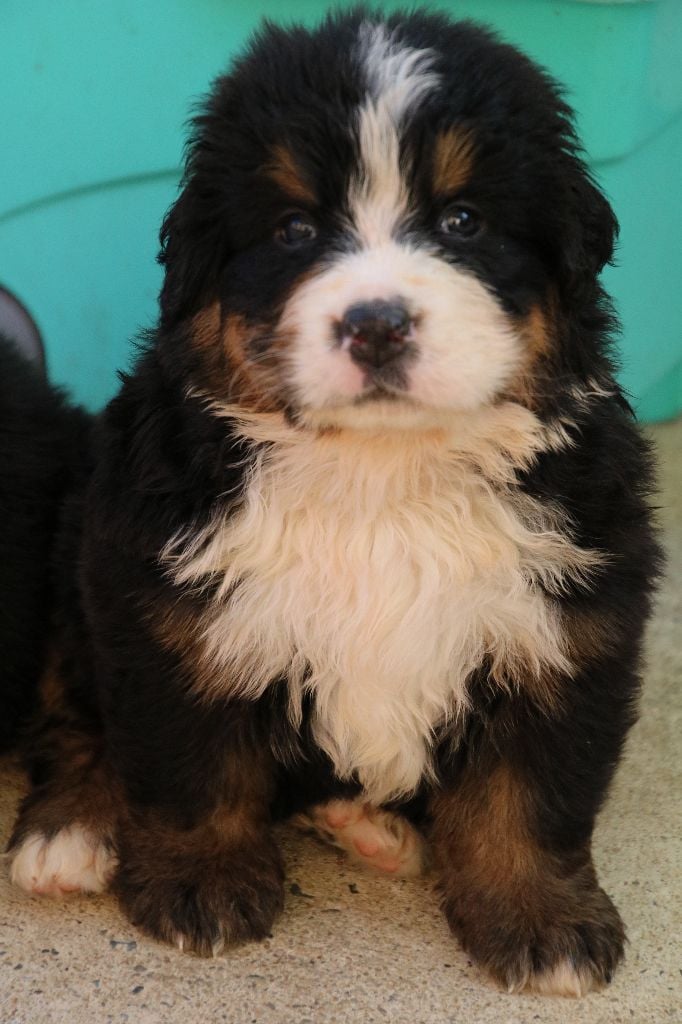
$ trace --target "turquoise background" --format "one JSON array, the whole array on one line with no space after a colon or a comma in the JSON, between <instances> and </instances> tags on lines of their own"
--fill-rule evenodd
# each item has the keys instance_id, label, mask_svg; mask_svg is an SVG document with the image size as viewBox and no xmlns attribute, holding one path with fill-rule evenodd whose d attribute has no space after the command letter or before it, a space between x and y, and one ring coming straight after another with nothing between
<instances>
[{"instance_id":1,"label":"turquoise background","mask_svg":"<svg viewBox=\"0 0 682 1024\"><path fill-rule=\"evenodd\" d=\"M116 390L116 369L127 366L136 332L154 322L160 273L155 261L160 220L176 194L185 124L193 101L200 97L261 17L315 22L327 5L315 0L148 0L2 0L0 114L0 281L26 303L46 339L51 377L69 385L79 399L96 408ZM606 284L616 297L624 325L622 379L645 419L662 419L682 408L682 49L682 0L611 2L576 0L446 0L428 5L491 23L545 64L567 84L591 164L616 209L622 229L617 267L605 271Z\"/></svg>"}]
</instances>

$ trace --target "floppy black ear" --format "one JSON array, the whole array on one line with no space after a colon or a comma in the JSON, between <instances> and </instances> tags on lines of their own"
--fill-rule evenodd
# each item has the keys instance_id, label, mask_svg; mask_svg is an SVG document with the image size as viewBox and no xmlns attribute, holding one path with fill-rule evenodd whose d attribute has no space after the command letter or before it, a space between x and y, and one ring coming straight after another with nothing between
<instances>
[{"instance_id":1,"label":"floppy black ear","mask_svg":"<svg viewBox=\"0 0 682 1024\"><path fill-rule=\"evenodd\" d=\"M195 252L192 227L193 198L190 189L186 188L165 215L160 232L160 250L157 261L164 267L165 274L160 296L161 323L167 328L187 314L198 299L203 275L200 255Z\"/></svg>"},{"instance_id":2,"label":"floppy black ear","mask_svg":"<svg viewBox=\"0 0 682 1024\"><path fill-rule=\"evenodd\" d=\"M563 219L560 261L562 284L564 289L569 296L575 297L593 290L598 275L606 264L611 261L618 232L618 222L609 202L593 180L586 168L577 161L576 166L569 180L566 198L566 213Z\"/></svg>"},{"instance_id":3,"label":"floppy black ear","mask_svg":"<svg viewBox=\"0 0 682 1024\"><path fill-rule=\"evenodd\" d=\"M161 325L169 329L180 320L194 313L215 290L221 265L226 258L226 238L216 215L216 204L200 196L195 180L190 180L164 218L160 233L161 250L157 259L166 271L160 294Z\"/></svg>"}]
</instances>

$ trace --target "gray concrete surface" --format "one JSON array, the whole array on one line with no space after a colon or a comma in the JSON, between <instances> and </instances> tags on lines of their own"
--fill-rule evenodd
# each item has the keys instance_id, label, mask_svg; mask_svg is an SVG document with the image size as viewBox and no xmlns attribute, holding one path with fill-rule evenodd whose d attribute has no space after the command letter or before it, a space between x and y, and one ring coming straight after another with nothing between
<instances>
[{"instance_id":1,"label":"gray concrete surface","mask_svg":"<svg viewBox=\"0 0 682 1024\"><path fill-rule=\"evenodd\" d=\"M670 559L668 574L649 633L646 684L641 720L633 732L609 802L598 824L594 851L603 883L624 914L630 938L626 962L609 989L580 1001L511 996L498 992L468 961L447 932L428 880L395 881L370 877L312 839L288 833L283 836L289 872L286 908L270 939L260 945L238 949L211 962L184 956L142 937L123 917L110 897L72 898L58 902L32 899L7 887L6 872L0 871L0 1024L193 1024L489 1024L665 1024L682 1021L682 831L680 825L680 789L682 641L682 423L657 427L653 432L661 450L665 540ZM6 841L16 801L24 786L20 772L8 761L0 771L0 843Z\"/></svg>"}]
</instances>

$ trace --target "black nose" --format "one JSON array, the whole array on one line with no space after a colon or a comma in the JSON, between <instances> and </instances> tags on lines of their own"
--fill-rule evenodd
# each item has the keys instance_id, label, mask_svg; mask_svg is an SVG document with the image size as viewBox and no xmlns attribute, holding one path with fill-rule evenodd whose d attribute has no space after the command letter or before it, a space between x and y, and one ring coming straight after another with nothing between
<instances>
[{"instance_id":1,"label":"black nose","mask_svg":"<svg viewBox=\"0 0 682 1024\"><path fill-rule=\"evenodd\" d=\"M350 338L350 356L356 363L377 368L403 355L406 349L407 339L412 322L409 312L401 302L377 300L352 306L346 312L340 325L339 334L342 339Z\"/></svg>"}]
</instances>

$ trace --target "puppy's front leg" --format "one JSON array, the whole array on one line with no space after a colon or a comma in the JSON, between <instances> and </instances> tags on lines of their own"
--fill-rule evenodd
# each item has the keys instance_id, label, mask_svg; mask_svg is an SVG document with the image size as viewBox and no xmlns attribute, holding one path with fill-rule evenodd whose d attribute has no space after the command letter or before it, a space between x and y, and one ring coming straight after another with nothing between
<instances>
[{"instance_id":1,"label":"puppy's front leg","mask_svg":"<svg viewBox=\"0 0 682 1024\"><path fill-rule=\"evenodd\" d=\"M283 869L280 854L270 829L269 810L272 792L272 762L267 743L260 744L255 705L214 703L207 707L165 686L163 693L150 694L146 725L137 718L118 719L110 731L111 749L129 796L118 836L119 868L112 885L132 922L154 937L202 955L215 955L227 943L265 938L283 903Z\"/></svg>"},{"instance_id":2,"label":"puppy's front leg","mask_svg":"<svg viewBox=\"0 0 682 1024\"><path fill-rule=\"evenodd\" d=\"M506 706L472 738L456 770L432 800L434 849L446 918L467 952L509 991L529 991L578 997L609 982L623 954L624 930L618 911L598 884L589 849L593 824L631 714L625 670L620 696L608 699L609 680L575 680L573 708L543 713L518 697L505 700ZM600 701L592 700L603 682Z\"/></svg>"}]
</instances>

